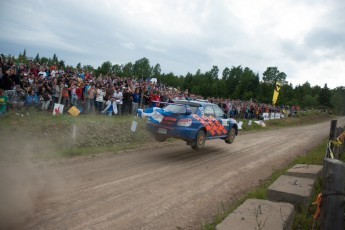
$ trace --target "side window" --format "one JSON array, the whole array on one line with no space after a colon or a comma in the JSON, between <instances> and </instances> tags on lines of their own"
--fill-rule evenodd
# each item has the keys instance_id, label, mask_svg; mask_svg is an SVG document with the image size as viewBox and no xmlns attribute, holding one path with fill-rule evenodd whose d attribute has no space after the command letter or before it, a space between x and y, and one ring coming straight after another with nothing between
<instances>
[{"instance_id":1,"label":"side window","mask_svg":"<svg viewBox=\"0 0 345 230\"><path fill-rule=\"evenodd\" d=\"M214 111L212 107L213 106L205 106L204 113L205 116L211 116L209 115L215 116Z\"/></svg>"},{"instance_id":2,"label":"side window","mask_svg":"<svg viewBox=\"0 0 345 230\"><path fill-rule=\"evenodd\" d=\"M213 106L213 108L215 112L215 116L218 117L222 118L224 116L224 112L221 110L223 109L221 109L217 106Z\"/></svg>"}]
</instances>

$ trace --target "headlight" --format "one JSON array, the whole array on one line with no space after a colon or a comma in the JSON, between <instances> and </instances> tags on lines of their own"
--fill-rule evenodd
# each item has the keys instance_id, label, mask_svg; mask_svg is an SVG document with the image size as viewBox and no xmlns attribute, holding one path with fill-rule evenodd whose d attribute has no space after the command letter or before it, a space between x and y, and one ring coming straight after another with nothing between
<instances>
[{"instance_id":1,"label":"headlight","mask_svg":"<svg viewBox=\"0 0 345 230\"><path fill-rule=\"evenodd\" d=\"M182 120L181 118L177 124L179 126L187 126L185 127L191 126L192 122L192 119L190 118L183 118Z\"/></svg>"}]
</instances>

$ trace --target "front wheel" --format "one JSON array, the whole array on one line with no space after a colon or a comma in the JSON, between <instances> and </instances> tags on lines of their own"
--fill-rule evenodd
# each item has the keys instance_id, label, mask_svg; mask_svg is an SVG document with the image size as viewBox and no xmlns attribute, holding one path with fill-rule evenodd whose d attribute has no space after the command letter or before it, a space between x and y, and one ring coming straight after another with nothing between
<instances>
[{"instance_id":1,"label":"front wheel","mask_svg":"<svg viewBox=\"0 0 345 230\"><path fill-rule=\"evenodd\" d=\"M203 130L199 130L197 134L196 139L191 147L195 150L199 150L199 149L203 148L204 145L206 140L206 135L204 131Z\"/></svg>"},{"instance_id":2,"label":"front wheel","mask_svg":"<svg viewBox=\"0 0 345 230\"><path fill-rule=\"evenodd\" d=\"M225 142L229 144L232 144L234 141L236 136L236 132L234 128L231 128L231 129L228 133L227 137L225 138Z\"/></svg>"}]
</instances>

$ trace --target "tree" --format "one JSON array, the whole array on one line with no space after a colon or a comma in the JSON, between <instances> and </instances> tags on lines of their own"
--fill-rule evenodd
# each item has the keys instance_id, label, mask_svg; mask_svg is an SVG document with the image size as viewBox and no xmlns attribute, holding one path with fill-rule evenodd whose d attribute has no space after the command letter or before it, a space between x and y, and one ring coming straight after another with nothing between
<instances>
[{"instance_id":1,"label":"tree","mask_svg":"<svg viewBox=\"0 0 345 230\"><path fill-rule=\"evenodd\" d=\"M218 79L219 68L217 66L213 66L211 70L209 72L205 73L210 76L212 80Z\"/></svg>"},{"instance_id":2,"label":"tree","mask_svg":"<svg viewBox=\"0 0 345 230\"><path fill-rule=\"evenodd\" d=\"M62 60L61 59L58 63L58 67L60 68L64 68L65 66L65 62Z\"/></svg>"},{"instance_id":3,"label":"tree","mask_svg":"<svg viewBox=\"0 0 345 230\"><path fill-rule=\"evenodd\" d=\"M78 71L81 70L82 65L81 64L80 62L79 62L76 67L76 68Z\"/></svg>"},{"instance_id":4,"label":"tree","mask_svg":"<svg viewBox=\"0 0 345 230\"><path fill-rule=\"evenodd\" d=\"M35 58L34 57L34 62L37 63L40 61L40 57L38 52Z\"/></svg>"},{"instance_id":5,"label":"tree","mask_svg":"<svg viewBox=\"0 0 345 230\"><path fill-rule=\"evenodd\" d=\"M160 64L157 63L153 69L152 72L153 77L157 78L158 79L160 78L161 74L161 68ZM173 73L169 73L168 75L172 74L173 76Z\"/></svg>"},{"instance_id":6,"label":"tree","mask_svg":"<svg viewBox=\"0 0 345 230\"><path fill-rule=\"evenodd\" d=\"M105 61L107 62L103 62L101 66L101 67L98 68L98 74L107 75L111 73L112 67L112 63L109 61Z\"/></svg>"},{"instance_id":7,"label":"tree","mask_svg":"<svg viewBox=\"0 0 345 230\"><path fill-rule=\"evenodd\" d=\"M230 69L227 67L223 70L222 75L222 80L227 80L230 76Z\"/></svg>"},{"instance_id":8,"label":"tree","mask_svg":"<svg viewBox=\"0 0 345 230\"><path fill-rule=\"evenodd\" d=\"M123 75L123 77L128 77L133 76L133 65L130 61L129 63L125 64L122 69Z\"/></svg>"},{"instance_id":9,"label":"tree","mask_svg":"<svg viewBox=\"0 0 345 230\"><path fill-rule=\"evenodd\" d=\"M322 89L319 96L319 103L321 106L330 107L331 105L330 100L331 102L331 92L329 88L327 86L327 82Z\"/></svg>"},{"instance_id":10,"label":"tree","mask_svg":"<svg viewBox=\"0 0 345 230\"><path fill-rule=\"evenodd\" d=\"M280 72L277 67L267 67L266 71L263 74L263 81L268 84L274 85L277 82L279 82L283 84L285 83L287 75L283 72Z\"/></svg>"},{"instance_id":11,"label":"tree","mask_svg":"<svg viewBox=\"0 0 345 230\"><path fill-rule=\"evenodd\" d=\"M48 61L49 59L45 57L41 57L40 60L40 64L44 64L44 63L48 64Z\"/></svg>"},{"instance_id":12,"label":"tree","mask_svg":"<svg viewBox=\"0 0 345 230\"><path fill-rule=\"evenodd\" d=\"M345 87L337 87L332 91L331 100L330 99L331 105L335 114L340 115L345 115Z\"/></svg>"},{"instance_id":13,"label":"tree","mask_svg":"<svg viewBox=\"0 0 345 230\"><path fill-rule=\"evenodd\" d=\"M116 64L112 66L112 71L111 69L112 73L113 73L117 76L122 76L122 66L118 65L120 64Z\"/></svg>"},{"instance_id":14,"label":"tree","mask_svg":"<svg viewBox=\"0 0 345 230\"><path fill-rule=\"evenodd\" d=\"M149 61L147 58L143 58L136 61L133 67L133 75L137 78L143 78L150 77L151 75L151 69Z\"/></svg>"}]
</instances>

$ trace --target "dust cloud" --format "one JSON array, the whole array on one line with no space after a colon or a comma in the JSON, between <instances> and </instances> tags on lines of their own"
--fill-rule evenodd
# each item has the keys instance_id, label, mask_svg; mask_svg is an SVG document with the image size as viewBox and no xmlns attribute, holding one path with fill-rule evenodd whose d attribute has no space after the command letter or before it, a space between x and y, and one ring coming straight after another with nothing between
<instances>
[{"instance_id":1,"label":"dust cloud","mask_svg":"<svg viewBox=\"0 0 345 230\"><path fill-rule=\"evenodd\" d=\"M14 133L15 134L7 133L4 135L1 131L2 137L0 141L0 229L21 229L24 223L35 215L35 210L38 209L37 205L38 201L46 198L53 193L66 191L65 180L61 174L51 163L51 160L44 160L35 153L48 149L57 148L52 146L53 140L49 140L41 138L37 139L30 135Z\"/></svg>"}]
</instances>

